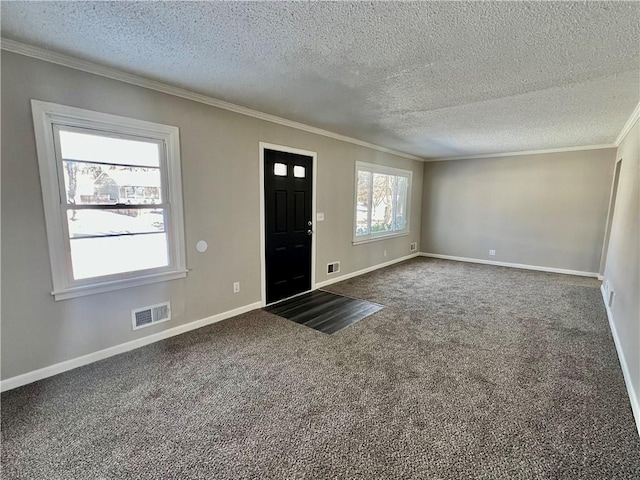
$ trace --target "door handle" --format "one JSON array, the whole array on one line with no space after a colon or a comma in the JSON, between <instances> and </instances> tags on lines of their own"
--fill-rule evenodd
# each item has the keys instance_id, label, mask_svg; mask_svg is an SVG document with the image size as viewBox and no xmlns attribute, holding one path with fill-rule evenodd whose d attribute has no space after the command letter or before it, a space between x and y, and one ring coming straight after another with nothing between
<instances>
[{"instance_id":1,"label":"door handle","mask_svg":"<svg viewBox=\"0 0 640 480\"><path fill-rule=\"evenodd\" d=\"M314 233L310 228L307 232L308 235L312 235Z\"/></svg>"}]
</instances>

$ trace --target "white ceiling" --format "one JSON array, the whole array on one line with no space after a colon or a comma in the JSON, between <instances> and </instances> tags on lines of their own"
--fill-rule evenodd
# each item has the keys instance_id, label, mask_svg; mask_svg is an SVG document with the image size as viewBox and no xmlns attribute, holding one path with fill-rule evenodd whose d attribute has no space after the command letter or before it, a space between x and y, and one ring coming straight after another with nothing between
<instances>
[{"instance_id":1,"label":"white ceiling","mask_svg":"<svg viewBox=\"0 0 640 480\"><path fill-rule=\"evenodd\" d=\"M613 143L640 98L640 2L323 2L1 2L2 36L123 70L257 110L304 123L426 158L468 155Z\"/></svg>"}]
</instances>

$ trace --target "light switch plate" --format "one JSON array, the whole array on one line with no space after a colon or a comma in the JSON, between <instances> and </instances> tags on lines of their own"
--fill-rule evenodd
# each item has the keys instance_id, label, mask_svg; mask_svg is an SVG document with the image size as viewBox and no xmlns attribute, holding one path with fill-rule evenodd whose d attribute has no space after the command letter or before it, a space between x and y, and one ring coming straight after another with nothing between
<instances>
[{"instance_id":1,"label":"light switch plate","mask_svg":"<svg viewBox=\"0 0 640 480\"><path fill-rule=\"evenodd\" d=\"M324 221L324 213L317 213L317 221Z\"/></svg>"}]
</instances>

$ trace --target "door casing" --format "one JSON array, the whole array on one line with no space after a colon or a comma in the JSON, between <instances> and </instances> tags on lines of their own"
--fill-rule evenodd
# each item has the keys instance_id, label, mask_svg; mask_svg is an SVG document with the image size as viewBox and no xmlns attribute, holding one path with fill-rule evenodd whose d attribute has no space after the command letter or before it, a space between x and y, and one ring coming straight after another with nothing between
<instances>
[{"instance_id":1,"label":"door casing","mask_svg":"<svg viewBox=\"0 0 640 480\"><path fill-rule=\"evenodd\" d=\"M261 277L261 302L262 306L266 306L266 264L265 251L266 247L265 224L265 203L264 199L265 189L264 182L265 178L264 165L264 150L266 149L312 157L312 202L311 215L313 223L312 228L313 232L311 243L311 291L316 290L316 251L317 241L316 224L317 220L316 209L317 169L317 152L310 151L282 145L260 142L259 145L259 152L260 216L260 255ZM302 292L301 295L308 292Z\"/></svg>"}]
</instances>

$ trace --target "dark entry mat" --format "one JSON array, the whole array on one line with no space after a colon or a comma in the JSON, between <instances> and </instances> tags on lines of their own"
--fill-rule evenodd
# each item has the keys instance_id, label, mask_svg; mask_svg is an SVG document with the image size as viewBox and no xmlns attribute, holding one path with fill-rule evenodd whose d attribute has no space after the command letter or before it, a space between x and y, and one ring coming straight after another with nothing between
<instances>
[{"instance_id":1,"label":"dark entry mat","mask_svg":"<svg viewBox=\"0 0 640 480\"><path fill-rule=\"evenodd\" d=\"M328 334L334 333L380 310L383 306L370 302L331 293L319 290L286 300L263 309L268 312L288 319L298 323Z\"/></svg>"}]
</instances>

